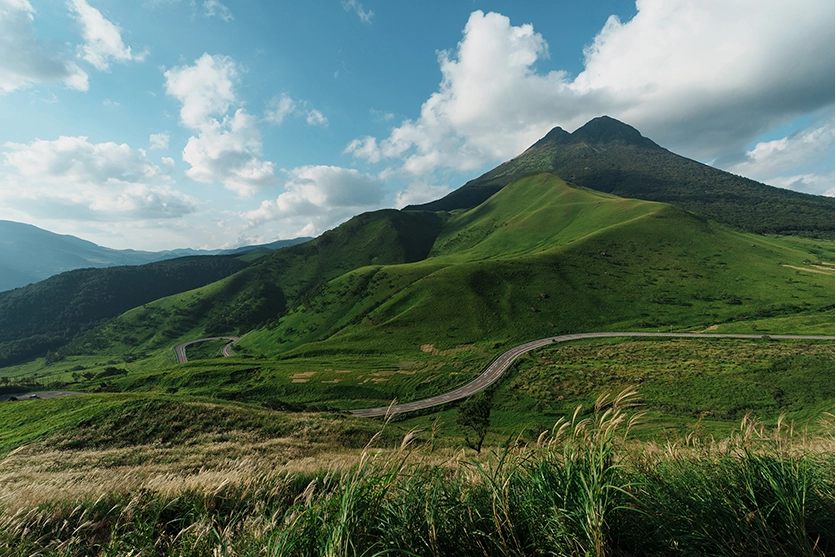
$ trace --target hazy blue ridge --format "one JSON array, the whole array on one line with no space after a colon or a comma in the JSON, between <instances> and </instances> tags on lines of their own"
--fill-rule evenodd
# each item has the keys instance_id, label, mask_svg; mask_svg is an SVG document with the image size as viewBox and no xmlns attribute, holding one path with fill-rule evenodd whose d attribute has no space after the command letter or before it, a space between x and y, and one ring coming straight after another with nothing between
<instances>
[{"instance_id":1,"label":"hazy blue ridge","mask_svg":"<svg viewBox=\"0 0 836 557\"><path fill-rule=\"evenodd\" d=\"M27 224L0 219L0 292L32 284L66 271L85 268L98 268L128 265L141 265L158 261L196 255L236 255L258 251L274 249L303 242L311 238L298 238L290 240L280 240L272 243L222 250L209 250L179 249L154 252L134 250L120 250L107 248L71 235L61 235Z\"/></svg>"}]
</instances>

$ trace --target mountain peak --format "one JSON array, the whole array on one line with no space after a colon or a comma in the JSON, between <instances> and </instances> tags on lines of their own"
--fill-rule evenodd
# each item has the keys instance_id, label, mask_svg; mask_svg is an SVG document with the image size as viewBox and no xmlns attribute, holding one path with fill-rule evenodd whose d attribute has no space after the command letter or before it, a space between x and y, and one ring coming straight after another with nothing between
<instances>
[{"instance_id":1,"label":"mountain peak","mask_svg":"<svg viewBox=\"0 0 836 557\"><path fill-rule=\"evenodd\" d=\"M558 126L552 129L548 134L535 143L532 147L537 147L549 144L565 143L571 136L571 134Z\"/></svg>"},{"instance_id":2,"label":"mountain peak","mask_svg":"<svg viewBox=\"0 0 836 557\"><path fill-rule=\"evenodd\" d=\"M618 143L649 147L659 147L653 141L641 135L639 131L631 126L605 115L591 120L571 134L572 142L584 142L589 144L610 143Z\"/></svg>"}]
</instances>

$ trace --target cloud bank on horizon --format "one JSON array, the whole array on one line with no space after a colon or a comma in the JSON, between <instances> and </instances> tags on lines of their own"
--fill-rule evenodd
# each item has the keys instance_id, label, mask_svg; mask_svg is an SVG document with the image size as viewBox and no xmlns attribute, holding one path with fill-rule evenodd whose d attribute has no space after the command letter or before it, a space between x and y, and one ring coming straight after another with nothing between
<instances>
[{"instance_id":1,"label":"cloud bank on horizon","mask_svg":"<svg viewBox=\"0 0 836 557\"><path fill-rule=\"evenodd\" d=\"M413 56L436 59L435 74L417 72L401 80L385 78L386 65L368 53L406 53L412 38L398 35L398 28L417 22L396 8L353 0L332 0L292 15L287 41L303 41L292 29L305 31L315 17L340 47L309 52L310 58L295 59L288 45L276 45L255 16L233 2L152 0L134 8L149 21L122 13L102 0L71 0L41 15L28 0L0 0L0 101L5 107L0 134L0 217L78 235L109 246L142 248L221 247L320 233L365 210L430 201L522 151L556 126L572 131L602 113L623 121L672 151L769 184L808 193L834 195L834 4L828 0L770 1L638 0L627 16L612 15L579 42L545 40L550 19L519 24L503 13L477 10L466 15L458 35ZM154 43L154 18L169 12L171 25L195 29L188 47L173 39ZM413 77L423 83L424 97L399 83ZM574 55L581 61L576 68L559 66Z\"/></svg>"},{"instance_id":2,"label":"cloud bank on horizon","mask_svg":"<svg viewBox=\"0 0 836 557\"><path fill-rule=\"evenodd\" d=\"M419 118L405 120L383 139L367 136L353 140L345 151L368 162L392 161L397 172L422 177L440 168L475 171L490 163L514 157L557 125L571 131L603 113L632 125L661 145L699 160L716 162L719 167L770 183L811 193L833 195L833 172L788 175L810 158L833 159L833 20L816 9L822 4L814 0L791 6L778 2L766 9L753 10L743 2L709 2L693 3L646 0L637 2L638 14L626 23L612 16L584 52L584 71L572 79L565 71L537 73L535 63L548 55L548 46L532 25L513 26L503 14L473 12L455 51L442 51L438 56L443 78L438 90L422 105ZM816 114L814 125L806 131L746 148L759 136L804 114Z\"/></svg>"}]
</instances>

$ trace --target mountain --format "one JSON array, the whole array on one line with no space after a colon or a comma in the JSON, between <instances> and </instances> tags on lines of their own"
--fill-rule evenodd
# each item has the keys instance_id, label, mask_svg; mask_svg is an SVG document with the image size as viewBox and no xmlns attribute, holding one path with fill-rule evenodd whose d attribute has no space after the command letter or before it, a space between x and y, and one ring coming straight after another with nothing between
<instances>
[{"instance_id":1,"label":"mountain","mask_svg":"<svg viewBox=\"0 0 836 557\"><path fill-rule=\"evenodd\" d=\"M476 208L451 214L386 210L363 214L312 241L267 254L248 267L216 283L135 307L54 350L63 371L72 365L96 366L94 362L131 360L131 372L119 385L124 390L178 389L195 394L282 406L278 401L316 402L344 408L404 401L438 393L469 378L503 347L553 334L610 330L702 330L719 327L738 332L833 332L833 287L832 242L758 236L715 223L668 204L620 197L573 185L545 172L514 181ZM243 334L236 358L174 367L172 345L201 337Z\"/></svg>"},{"instance_id":2,"label":"mountain","mask_svg":"<svg viewBox=\"0 0 836 557\"><path fill-rule=\"evenodd\" d=\"M305 238L282 240L268 244L225 250L201 250L183 249L155 252L110 249L70 235L59 235L28 224L0 220L0 292L40 281L65 271L84 268L98 268L125 265L137 265L181 257L200 255L240 254L275 249L309 240Z\"/></svg>"},{"instance_id":3,"label":"mountain","mask_svg":"<svg viewBox=\"0 0 836 557\"><path fill-rule=\"evenodd\" d=\"M395 264L424 259L444 218L440 215L384 210L361 215L309 242L271 250L258 246L242 249L240 255L197 256L167 260L139 266L79 269L63 273L37 283L0 294L0 366L9 365L31 356L42 356L49 350L58 350L95 326L126 311L156 300L207 285L199 302L164 315L165 326L160 326L159 314L144 324L152 336L164 340L187 332L197 323L212 334L226 334L229 330L245 331L282 313L289 302L293 304L325 282L348 271L370 264ZM138 327L122 328L118 336L130 348L142 337Z\"/></svg>"},{"instance_id":4,"label":"mountain","mask_svg":"<svg viewBox=\"0 0 836 557\"><path fill-rule=\"evenodd\" d=\"M448 211L475 207L518 178L538 172L549 172L571 183L624 197L669 203L709 219L750 232L829 238L834 238L834 198L804 194L765 185L700 163L675 154L661 147L630 126L606 116L592 120L571 134L557 127L520 155L462 186L441 199L426 204L409 206L404 210Z\"/></svg>"},{"instance_id":5,"label":"mountain","mask_svg":"<svg viewBox=\"0 0 836 557\"><path fill-rule=\"evenodd\" d=\"M207 285L230 275L248 266L248 262L240 257L230 256L196 256L168 260L137 266L124 266L78 269L62 273L31 285L0 293L0 366L16 363L31 357L45 355L47 351L57 349L89 329L134 307L174 294Z\"/></svg>"}]
</instances>

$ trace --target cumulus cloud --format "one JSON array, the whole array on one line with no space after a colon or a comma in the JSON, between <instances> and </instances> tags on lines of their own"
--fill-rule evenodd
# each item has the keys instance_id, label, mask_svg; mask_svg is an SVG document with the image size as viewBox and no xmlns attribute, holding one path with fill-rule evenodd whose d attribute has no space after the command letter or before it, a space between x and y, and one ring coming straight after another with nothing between
<instances>
[{"instance_id":1,"label":"cumulus cloud","mask_svg":"<svg viewBox=\"0 0 836 557\"><path fill-rule=\"evenodd\" d=\"M223 4L218 0L206 0L203 2L204 14L207 17L217 17L227 22L233 20L232 14L228 7Z\"/></svg>"},{"instance_id":2,"label":"cumulus cloud","mask_svg":"<svg viewBox=\"0 0 836 557\"><path fill-rule=\"evenodd\" d=\"M68 5L73 15L82 27L82 33L85 43L79 47L80 56L100 71L109 70L111 61L123 63L131 61L143 61L148 54L147 50L136 54L132 51L131 47L124 45L119 27L105 18L99 10L89 5L86 0L69 0Z\"/></svg>"},{"instance_id":3,"label":"cumulus cloud","mask_svg":"<svg viewBox=\"0 0 836 557\"><path fill-rule=\"evenodd\" d=\"M295 101L286 93L282 93L281 95L273 97L267 104L264 115L264 119L268 122L277 125L281 125L287 117L304 117L308 125L315 126L328 126L328 121L322 112L312 107L310 101Z\"/></svg>"},{"instance_id":4,"label":"cumulus cloud","mask_svg":"<svg viewBox=\"0 0 836 557\"><path fill-rule=\"evenodd\" d=\"M226 117L222 121L202 128L199 135L190 137L183 151L183 160L192 166L185 174L193 180L204 183L220 182L227 188L242 196L251 196L261 189L275 182L274 163L261 159L261 137L256 125L255 118L239 108L232 116Z\"/></svg>"},{"instance_id":5,"label":"cumulus cloud","mask_svg":"<svg viewBox=\"0 0 836 557\"><path fill-rule=\"evenodd\" d=\"M286 117L292 114L296 108L296 103L285 93L283 93L279 96L274 97L268 102L268 106L265 112L265 120L273 124L281 125Z\"/></svg>"},{"instance_id":6,"label":"cumulus cloud","mask_svg":"<svg viewBox=\"0 0 836 557\"><path fill-rule=\"evenodd\" d=\"M371 24L371 21L374 14L372 10L365 10L364 5L357 0L341 0L341 4L346 12L354 12L364 24Z\"/></svg>"},{"instance_id":7,"label":"cumulus cloud","mask_svg":"<svg viewBox=\"0 0 836 557\"><path fill-rule=\"evenodd\" d=\"M172 68L164 73L166 81L166 93L181 101L180 119L187 128L198 129L213 122L215 116L226 114L233 103L237 101L234 89L238 76L237 66L231 57L219 55L214 56L204 53L193 65Z\"/></svg>"},{"instance_id":8,"label":"cumulus cloud","mask_svg":"<svg viewBox=\"0 0 836 557\"><path fill-rule=\"evenodd\" d=\"M439 199L450 193L451 189L447 186L437 186L421 181L410 184L408 188L397 193L395 199L395 208L400 209L408 205L420 204Z\"/></svg>"},{"instance_id":9,"label":"cumulus cloud","mask_svg":"<svg viewBox=\"0 0 836 557\"><path fill-rule=\"evenodd\" d=\"M54 141L36 140L28 144L5 143L4 164L10 171L3 178L6 185L0 194L3 204L9 207L23 208L31 214L49 217L50 208L61 206L79 219L108 220L180 217L197 209L197 200L172 189L173 180L167 173L147 159L143 152L131 148L127 145L111 142L92 144L84 137L69 137L63 136Z\"/></svg>"},{"instance_id":10,"label":"cumulus cloud","mask_svg":"<svg viewBox=\"0 0 836 557\"><path fill-rule=\"evenodd\" d=\"M88 75L72 61L66 53L57 49L55 45L46 43L37 39L32 26L35 11L28 0L0 0L0 93L7 93L37 84L62 83L68 88L83 91L88 90Z\"/></svg>"},{"instance_id":11,"label":"cumulus cloud","mask_svg":"<svg viewBox=\"0 0 836 557\"><path fill-rule=\"evenodd\" d=\"M742 153L759 135L811 112L833 104L834 70L834 4L828 0L805 0L793 5L777 0L708 0L696 3L686 0L637 0L637 14L626 23L612 16L584 53L584 71L574 77L563 71L540 72L536 63L548 59L550 47L532 25L512 25L508 17L495 13L473 12L464 29L462 39L454 50L441 52L438 57L442 78L439 88L422 104L419 117L403 121L385 138L359 137L348 144L346 152L370 162L387 161L409 176L426 177L438 169L472 171L511 158L558 125L571 131L595 116L607 114L631 124L661 144L694 159L709 160L733 152Z\"/></svg>"},{"instance_id":12,"label":"cumulus cloud","mask_svg":"<svg viewBox=\"0 0 836 557\"><path fill-rule=\"evenodd\" d=\"M166 92L181 102L180 118L183 125L198 133L189 139L183 151L183 160L192 166L185 174L194 180L204 183L219 183L242 196L251 196L264 187L275 182L275 165L269 161L262 160L262 142L256 119L242 108L238 108L230 114L231 108L240 103L235 92L235 84L238 79L238 71L234 60L225 56L214 56L204 53L193 65L173 68L165 72Z\"/></svg>"},{"instance_id":13,"label":"cumulus cloud","mask_svg":"<svg viewBox=\"0 0 836 557\"><path fill-rule=\"evenodd\" d=\"M758 143L739 161L726 165L718 165L731 172L773 185L814 194L834 196L833 152L836 147L834 139L834 123L832 118L828 118L821 122L817 122L812 126L780 139Z\"/></svg>"},{"instance_id":14,"label":"cumulus cloud","mask_svg":"<svg viewBox=\"0 0 836 557\"><path fill-rule=\"evenodd\" d=\"M170 137L169 132L162 132L155 134L151 134L149 138L150 148L153 149L167 149L169 145Z\"/></svg>"},{"instance_id":15,"label":"cumulus cloud","mask_svg":"<svg viewBox=\"0 0 836 557\"><path fill-rule=\"evenodd\" d=\"M529 25L513 27L508 18L500 14L477 11L471 15L464 29L464 35L455 52L441 51L438 57L442 78L439 88L422 106L419 119L404 121L382 140L371 137L358 138L348 144L346 152L373 162L388 159L400 159L402 170L417 176L427 175L439 167L471 172L491 161L507 159L517 154L550 129L556 116L571 117L577 106L561 106L558 96L567 92L569 85L565 72L552 72L542 75L536 73L533 66L538 59L547 55L547 42Z\"/></svg>"},{"instance_id":16,"label":"cumulus cloud","mask_svg":"<svg viewBox=\"0 0 836 557\"><path fill-rule=\"evenodd\" d=\"M282 221L286 224L285 228L292 229L294 235L315 235L336 225L359 212L379 207L384 199L383 181L375 177L355 170L332 166L306 166L289 171L284 190L275 201L264 200L259 208L241 215L252 227L271 221Z\"/></svg>"}]
</instances>

